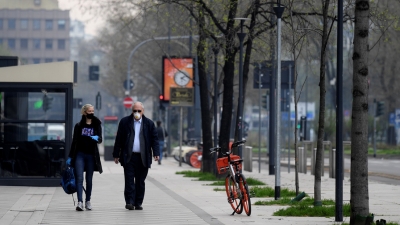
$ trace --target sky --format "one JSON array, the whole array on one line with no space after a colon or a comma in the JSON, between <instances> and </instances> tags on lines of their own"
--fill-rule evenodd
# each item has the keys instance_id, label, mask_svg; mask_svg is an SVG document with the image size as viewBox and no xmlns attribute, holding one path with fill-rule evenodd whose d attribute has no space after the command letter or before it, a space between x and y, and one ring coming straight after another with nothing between
<instances>
[{"instance_id":1,"label":"sky","mask_svg":"<svg viewBox=\"0 0 400 225\"><path fill-rule=\"evenodd\" d=\"M58 0L59 3L59 7L63 10L70 10L70 19L73 20L78 20L82 21L85 25L85 33L91 36L95 36L99 33L97 31L103 26L104 22L105 21L101 19L101 16L96 15L92 13L92 14L87 11L85 11L78 5L85 1L79 0ZM93 0L89 2L93 3Z\"/></svg>"}]
</instances>

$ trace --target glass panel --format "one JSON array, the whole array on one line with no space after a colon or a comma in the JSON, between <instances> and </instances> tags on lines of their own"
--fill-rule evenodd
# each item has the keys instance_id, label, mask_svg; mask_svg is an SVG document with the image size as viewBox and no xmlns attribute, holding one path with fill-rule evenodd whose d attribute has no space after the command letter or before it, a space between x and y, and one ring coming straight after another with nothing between
<instances>
[{"instance_id":1,"label":"glass panel","mask_svg":"<svg viewBox=\"0 0 400 225\"><path fill-rule=\"evenodd\" d=\"M32 59L33 63L34 64L39 64L40 62L40 58L34 58Z\"/></svg>"},{"instance_id":2,"label":"glass panel","mask_svg":"<svg viewBox=\"0 0 400 225\"><path fill-rule=\"evenodd\" d=\"M0 111L2 120L56 120L62 121L66 120L65 110L65 93L61 92L56 92L48 90L45 95L41 90L37 90L37 92L28 92L6 91L2 93L3 99Z\"/></svg>"},{"instance_id":3,"label":"glass panel","mask_svg":"<svg viewBox=\"0 0 400 225\"><path fill-rule=\"evenodd\" d=\"M34 49L40 49L40 39L33 39L33 45Z\"/></svg>"},{"instance_id":4,"label":"glass panel","mask_svg":"<svg viewBox=\"0 0 400 225\"><path fill-rule=\"evenodd\" d=\"M46 30L52 30L53 28L53 20L45 20L45 26Z\"/></svg>"},{"instance_id":5,"label":"glass panel","mask_svg":"<svg viewBox=\"0 0 400 225\"><path fill-rule=\"evenodd\" d=\"M8 19L8 29L11 30L15 30L16 26L16 19Z\"/></svg>"},{"instance_id":6,"label":"glass panel","mask_svg":"<svg viewBox=\"0 0 400 225\"><path fill-rule=\"evenodd\" d=\"M63 39L59 39L58 42L58 49L62 50L65 49L65 40Z\"/></svg>"},{"instance_id":7,"label":"glass panel","mask_svg":"<svg viewBox=\"0 0 400 225\"><path fill-rule=\"evenodd\" d=\"M27 30L28 28L28 20L26 19L21 19L20 22L20 29L23 30Z\"/></svg>"},{"instance_id":8,"label":"glass panel","mask_svg":"<svg viewBox=\"0 0 400 225\"><path fill-rule=\"evenodd\" d=\"M58 30L65 30L65 26L66 22L65 20L58 20Z\"/></svg>"},{"instance_id":9,"label":"glass panel","mask_svg":"<svg viewBox=\"0 0 400 225\"><path fill-rule=\"evenodd\" d=\"M36 30L40 30L41 28L41 23L40 19L34 19L33 22L33 29Z\"/></svg>"},{"instance_id":10,"label":"glass panel","mask_svg":"<svg viewBox=\"0 0 400 225\"><path fill-rule=\"evenodd\" d=\"M0 30L4 29L3 28L3 19L0 19Z\"/></svg>"},{"instance_id":11,"label":"glass panel","mask_svg":"<svg viewBox=\"0 0 400 225\"><path fill-rule=\"evenodd\" d=\"M23 49L28 49L28 39L21 39L20 42L20 48Z\"/></svg>"},{"instance_id":12,"label":"glass panel","mask_svg":"<svg viewBox=\"0 0 400 225\"><path fill-rule=\"evenodd\" d=\"M8 48L11 49L15 49L16 45L15 44L15 39L11 38L13 39L8 39Z\"/></svg>"},{"instance_id":13,"label":"glass panel","mask_svg":"<svg viewBox=\"0 0 400 225\"><path fill-rule=\"evenodd\" d=\"M2 134L0 145L1 173L0 178L16 177L20 178L27 177L60 177L61 170L65 165L65 144L64 140L58 139L57 135L52 133L49 129L52 126L57 126L64 127L64 124L32 123L0 123ZM31 133L34 131L38 133Z\"/></svg>"},{"instance_id":14,"label":"glass panel","mask_svg":"<svg viewBox=\"0 0 400 225\"><path fill-rule=\"evenodd\" d=\"M46 39L45 42L45 48L48 49L52 49L53 47L53 40L51 39Z\"/></svg>"}]
</instances>

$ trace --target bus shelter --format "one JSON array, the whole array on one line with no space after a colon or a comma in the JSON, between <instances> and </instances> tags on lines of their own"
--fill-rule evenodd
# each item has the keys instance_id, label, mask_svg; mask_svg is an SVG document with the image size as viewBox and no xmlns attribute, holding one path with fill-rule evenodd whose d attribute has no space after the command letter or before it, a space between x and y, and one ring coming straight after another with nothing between
<instances>
[{"instance_id":1,"label":"bus shelter","mask_svg":"<svg viewBox=\"0 0 400 225\"><path fill-rule=\"evenodd\" d=\"M60 180L60 174L64 167L72 139L72 123L73 85L76 80L76 62L67 61L63 62L4 67L0 68L0 185L25 186L59 186Z\"/></svg>"}]
</instances>

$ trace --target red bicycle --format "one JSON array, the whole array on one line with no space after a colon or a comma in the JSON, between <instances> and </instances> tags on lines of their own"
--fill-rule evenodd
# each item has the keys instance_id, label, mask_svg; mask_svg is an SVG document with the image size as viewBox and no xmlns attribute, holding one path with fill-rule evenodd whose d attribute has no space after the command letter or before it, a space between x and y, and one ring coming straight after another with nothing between
<instances>
[{"instance_id":1,"label":"red bicycle","mask_svg":"<svg viewBox=\"0 0 400 225\"><path fill-rule=\"evenodd\" d=\"M231 206L234 211L233 211L232 215L236 214L234 213L241 214L245 209L245 213L249 216L251 215L251 207L250 194L246 180L244 176L241 172L242 166L242 159L237 155L232 155L232 149L242 145L247 141L245 140L233 142L229 151L225 153L220 153L226 157L218 158L216 162L217 170L219 174L223 174L229 171L229 172L225 179L225 185L228 202ZM210 149L211 153L220 152L222 147L215 147Z\"/></svg>"}]
</instances>

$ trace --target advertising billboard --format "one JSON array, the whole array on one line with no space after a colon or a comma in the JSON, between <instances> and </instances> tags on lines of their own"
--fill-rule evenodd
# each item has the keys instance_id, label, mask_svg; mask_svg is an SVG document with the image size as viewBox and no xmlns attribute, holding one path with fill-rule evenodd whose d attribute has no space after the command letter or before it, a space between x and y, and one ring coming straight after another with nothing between
<instances>
[{"instance_id":1,"label":"advertising billboard","mask_svg":"<svg viewBox=\"0 0 400 225\"><path fill-rule=\"evenodd\" d=\"M179 88L193 88L194 71L193 68L193 58L189 57L171 57L169 58L165 56L163 58L163 95L165 103L170 101L170 88L178 87Z\"/></svg>"}]
</instances>

